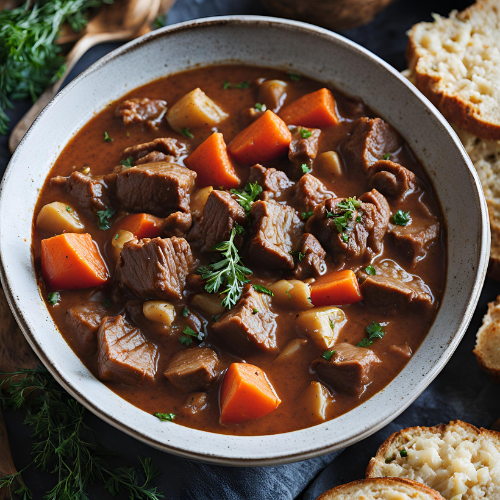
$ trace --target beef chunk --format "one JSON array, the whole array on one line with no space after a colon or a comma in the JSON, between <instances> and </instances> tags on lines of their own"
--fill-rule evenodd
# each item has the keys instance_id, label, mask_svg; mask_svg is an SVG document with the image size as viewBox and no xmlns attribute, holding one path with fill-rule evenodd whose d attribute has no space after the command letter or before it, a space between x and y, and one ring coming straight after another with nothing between
<instances>
[{"instance_id":1,"label":"beef chunk","mask_svg":"<svg viewBox=\"0 0 500 500\"><path fill-rule=\"evenodd\" d=\"M126 169L118 174L116 186L116 201L122 209L129 212L144 212L164 218L174 211L180 211L188 213L190 209L190 193L194 185L196 173L186 168L173 163L153 163L145 165Z\"/></svg>"},{"instance_id":2,"label":"beef chunk","mask_svg":"<svg viewBox=\"0 0 500 500\"><path fill-rule=\"evenodd\" d=\"M219 361L216 353L211 348L193 348L176 353L170 361L164 374L171 384L181 391L186 392L202 391L208 389L212 382L218 377L219 373L218 367Z\"/></svg>"},{"instance_id":3,"label":"beef chunk","mask_svg":"<svg viewBox=\"0 0 500 500\"><path fill-rule=\"evenodd\" d=\"M164 161L174 161L188 152L185 144L173 138L157 138L150 142L141 144L126 148L123 152L122 156L123 160L131 156L134 161L134 165L149 163L154 163Z\"/></svg>"},{"instance_id":4,"label":"beef chunk","mask_svg":"<svg viewBox=\"0 0 500 500\"><path fill-rule=\"evenodd\" d=\"M89 302L69 308L66 313L66 324L71 333L74 337L82 353L90 355L96 352L97 346L97 331L104 316L106 316L106 308L101 304L97 302Z\"/></svg>"},{"instance_id":5,"label":"beef chunk","mask_svg":"<svg viewBox=\"0 0 500 500\"><path fill-rule=\"evenodd\" d=\"M212 247L221 242L229 239L232 230L236 224L243 225L246 221L245 211L232 195L223 191L213 190L208 197L207 201L203 209L202 217L195 223L188 236L188 239L194 247L204 252L210 251Z\"/></svg>"},{"instance_id":6,"label":"beef chunk","mask_svg":"<svg viewBox=\"0 0 500 500\"><path fill-rule=\"evenodd\" d=\"M325 260L326 253L320 243L312 234L304 233L299 242L298 249L299 255L296 266L293 272L295 278L301 280L322 275L326 272L326 265Z\"/></svg>"},{"instance_id":7,"label":"beef chunk","mask_svg":"<svg viewBox=\"0 0 500 500\"><path fill-rule=\"evenodd\" d=\"M116 116L120 117L121 116L125 125L129 125L135 123L143 123L150 129L157 130L167 110L167 102L162 100L154 100L147 98L133 98L122 101L115 111Z\"/></svg>"},{"instance_id":8,"label":"beef chunk","mask_svg":"<svg viewBox=\"0 0 500 500\"><path fill-rule=\"evenodd\" d=\"M293 165L290 171L290 176L294 179L298 179L303 173L301 165L305 164L309 167L311 167L313 159L317 156L319 144L319 138L322 130L310 128L298 127L292 132L292 140L290 144L288 156ZM303 137L303 134L310 133L312 134L308 137Z\"/></svg>"},{"instance_id":9,"label":"beef chunk","mask_svg":"<svg viewBox=\"0 0 500 500\"><path fill-rule=\"evenodd\" d=\"M186 414L194 415L195 414L206 409L209 405L207 395L205 392L196 392L191 394L187 398L186 403L183 409Z\"/></svg>"},{"instance_id":10,"label":"beef chunk","mask_svg":"<svg viewBox=\"0 0 500 500\"><path fill-rule=\"evenodd\" d=\"M374 265L376 274L372 276L362 272L358 273L358 278L361 284L361 289L364 303L369 307L386 312L391 311L399 313L410 307L432 307L434 300L432 293L425 283L419 277L409 274L397 264L389 259Z\"/></svg>"},{"instance_id":11,"label":"beef chunk","mask_svg":"<svg viewBox=\"0 0 500 500\"><path fill-rule=\"evenodd\" d=\"M336 352L329 361L321 357L314 360L311 366L322 380L329 384L335 390L350 395L360 397L365 390L366 386L371 383L371 372L374 367L381 362L374 352L366 348L359 347L345 343L338 343L333 348Z\"/></svg>"},{"instance_id":12,"label":"beef chunk","mask_svg":"<svg viewBox=\"0 0 500 500\"><path fill-rule=\"evenodd\" d=\"M338 264L349 258L370 258L381 250L383 238L388 226L390 211L389 206L385 197L373 189L359 198L359 207L346 222L348 227L340 233L337 226L339 222L335 216L342 216L346 213L337 205L346 199L332 198L317 206L312 217L307 221L306 230L316 236L325 249L333 254L334 261Z\"/></svg>"},{"instance_id":13,"label":"beef chunk","mask_svg":"<svg viewBox=\"0 0 500 500\"><path fill-rule=\"evenodd\" d=\"M367 172L374 163L383 158L383 154L389 154L394 153L400 149L402 145L402 141L398 133L388 124L383 120L379 118L370 118L365 117L357 119L350 137L343 142L340 147L340 151L345 161L347 167L347 171L358 171Z\"/></svg>"},{"instance_id":14,"label":"beef chunk","mask_svg":"<svg viewBox=\"0 0 500 500\"><path fill-rule=\"evenodd\" d=\"M405 195L413 191L416 187L416 177L414 173L397 163L387 160L379 160L370 167L370 172L372 176L369 184L371 188L375 189L387 197L397 197L404 200Z\"/></svg>"},{"instance_id":15,"label":"beef chunk","mask_svg":"<svg viewBox=\"0 0 500 500\"><path fill-rule=\"evenodd\" d=\"M292 204L300 211L308 212L313 210L319 204L327 199L335 197L334 193L328 190L322 182L314 176L310 174L304 174L294 186L293 191Z\"/></svg>"},{"instance_id":16,"label":"beef chunk","mask_svg":"<svg viewBox=\"0 0 500 500\"><path fill-rule=\"evenodd\" d=\"M109 187L104 177L93 177L85 175L80 172L73 172L69 177L55 176L50 181L51 185L56 185L63 186L70 196L74 198L81 210L91 217L95 216L96 212L104 210L110 206L110 197L108 193Z\"/></svg>"},{"instance_id":17,"label":"beef chunk","mask_svg":"<svg viewBox=\"0 0 500 500\"><path fill-rule=\"evenodd\" d=\"M276 337L276 315L270 309L270 299L268 295L257 292L251 285L245 285L242 296L236 306L222 315L212 328L215 335L224 342L230 351L243 356L259 350L271 352L277 350Z\"/></svg>"},{"instance_id":18,"label":"beef chunk","mask_svg":"<svg viewBox=\"0 0 500 500\"><path fill-rule=\"evenodd\" d=\"M253 221L250 244L248 254L250 259L261 266L275 270L280 269L293 269L294 265L293 257L290 253L301 235L303 226L295 210L290 207L271 202L258 201L253 204L251 213Z\"/></svg>"},{"instance_id":19,"label":"beef chunk","mask_svg":"<svg viewBox=\"0 0 500 500\"><path fill-rule=\"evenodd\" d=\"M169 237L173 236L180 237L185 237L191 227L192 223L192 218L191 213L187 213L179 211L171 214L165 219L163 229L165 235Z\"/></svg>"},{"instance_id":20,"label":"beef chunk","mask_svg":"<svg viewBox=\"0 0 500 500\"><path fill-rule=\"evenodd\" d=\"M152 382L156 374L158 358L158 349L153 343L147 341L139 329L129 324L120 315L115 317L104 317L97 334L98 344L98 376L102 380L138 385L145 381Z\"/></svg>"},{"instance_id":21,"label":"beef chunk","mask_svg":"<svg viewBox=\"0 0 500 500\"><path fill-rule=\"evenodd\" d=\"M257 182L262 187L263 191L261 195L262 200L267 201L270 199L274 199L279 200L283 192L292 186L293 184L284 172L271 168L266 168L258 164L251 167L248 182L253 183Z\"/></svg>"},{"instance_id":22,"label":"beef chunk","mask_svg":"<svg viewBox=\"0 0 500 500\"><path fill-rule=\"evenodd\" d=\"M166 300L174 300L181 299L187 275L193 263L193 257L188 242L182 238L173 237L164 239L158 238L153 239L131 240L124 245L117 264L115 279L130 290L138 297L142 299L151 299L156 298Z\"/></svg>"}]
</instances>

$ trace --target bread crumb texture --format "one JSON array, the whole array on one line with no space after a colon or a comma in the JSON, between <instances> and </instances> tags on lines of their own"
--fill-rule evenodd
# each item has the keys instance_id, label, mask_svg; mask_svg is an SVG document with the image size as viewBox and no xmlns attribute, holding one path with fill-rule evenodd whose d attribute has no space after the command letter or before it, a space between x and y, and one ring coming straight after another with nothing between
<instances>
[{"instance_id":1,"label":"bread crumb texture","mask_svg":"<svg viewBox=\"0 0 500 500\"><path fill-rule=\"evenodd\" d=\"M481 369L489 374L494 382L500 383L500 295L495 301L488 304L488 310L483 319L483 326L477 331L476 345L474 351Z\"/></svg>"},{"instance_id":2,"label":"bread crumb texture","mask_svg":"<svg viewBox=\"0 0 500 500\"><path fill-rule=\"evenodd\" d=\"M434 427L417 427L405 429L389 437L378 450L376 457L372 458L366 472L367 477L404 477L420 482L436 490L447 500L474 500L478 499L493 500L500 500L500 433L478 428L461 421L454 421L447 424Z\"/></svg>"},{"instance_id":3,"label":"bread crumb texture","mask_svg":"<svg viewBox=\"0 0 500 500\"><path fill-rule=\"evenodd\" d=\"M407 58L410 71L418 88L432 101L449 120L455 123L461 128L484 138L500 140L500 46L500 2L496 0L478 0L475 4L461 12L452 11L447 19L435 14L433 23L425 22L415 24L409 32L409 42L407 50Z\"/></svg>"}]
</instances>

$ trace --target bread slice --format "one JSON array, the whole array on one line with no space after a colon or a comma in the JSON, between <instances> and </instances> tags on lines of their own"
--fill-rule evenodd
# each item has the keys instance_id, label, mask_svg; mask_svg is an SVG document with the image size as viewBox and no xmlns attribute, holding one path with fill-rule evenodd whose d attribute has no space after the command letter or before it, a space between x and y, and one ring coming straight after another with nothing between
<instances>
[{"instance_id":1,"label":"bread slice","mask_svg":"<svg viewBox=\"0 0 500 500\"><path fill-rule=\"evenodd\" d=\"M475 427L462 421L453 421L446 425L442 424L434 427L415 427L405 429L391 435L380 447L375 457L371 459L366 472L366 477L403 477L418 481L436 490L447 500L479 500L500 499L500 432Z\"/></svg>"},{"instance_id":2,"label":"bread slice","mask_svg":"<svg viewBox=\"0 0 500 500\"><path fill-rule=\"evenodd\" d=\"M489 302L487 314L483 317L483 326L478 330L474 352L478 361L480 368L489 374L493 382L500 383L500 296L498 296L495 302Z\"/></svg>"},{"instance_id":3,"label":"bread slice","mask_svg":"<svg viewBox=\"0 0 500 500\"><path fill-rule=\"evenodd\" d=\"M460 128L485 139L500 140L500 4L498 0L478 0L475 4L461 12L453 11L447 19L435 14L433 23L425 22L415 24L409 32L409 42L406 55L410 71L414 77L417 88L430 99L446 118Z\"/></svg>"},{"instance_id":4,"label":"bread slice","mask_svg":"<svg viewBox=\"0 0 500 500\"><path fill-rule=\"evenodd\" d=\"M418 482L407 479L397 478L377 478L360 480L336 487L322 494L317 500L424 500L444 500L444 498L436 491Z\"/></svg>"}]
</instances>

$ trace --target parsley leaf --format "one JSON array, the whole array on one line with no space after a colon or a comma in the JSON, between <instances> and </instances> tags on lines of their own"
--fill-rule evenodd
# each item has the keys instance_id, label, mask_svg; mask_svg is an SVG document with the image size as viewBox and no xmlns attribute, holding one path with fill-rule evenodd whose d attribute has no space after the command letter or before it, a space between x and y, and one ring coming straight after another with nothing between
<instances>
[{"instance_id":1,"label":"parsley leaf","mask_svg":"<svg viewBox=\"0 0 500 500\"><path fill-rule=\"evenodd\" d=\"M336 352L335 350L327 350L320 356L328 361L330 361L332 357Z\"/></svg>"},{"instance_id":2,"label":"parsley leaf","mask_svg":"<svg viewBox=\"0 0 500 500\"><path fill-rule=\"evenodd\" d=\"M297 73L289 72L287 74L290 80L295 81L300 81L301 79L301 75Z\"/></svg>"},{"instance_id":3,"label":"parsley leaf","mask_svg":"<svg viewBox=\"0 0 500 500\"><path fill-rule=\"evenodd\" d=\"M274 296L274 293L270 290L267 288L263 286L258 284L254 284L253 287L257 292L266 294L272 297Z\"/></svg>"},{"instance_id":4,"label":"parsley leaf","mask_svg":"<svg viewBox=\"0 0 500 500\"><path fill-rule=\"evenodd\" d=\"M195 338L200 341L202 341L204 337L204 333L202 332L197 332L188 326L187 325L183 331L185 335L185 336L180 337L181 344L182 343L186 345L190 345L193 339L194 338Z\"/></svg>"},{"instance_id":5,"label":"parsley leaf","mask_svg":"<svg viewBox=\"0 0 500 500\"><path fill-rule=\"evenodd\" d=\"M400 451L400 456L404 458L408 456L407 450L403 449L401 450Z\"/></svg>"},{"instance_id":6,"label":"parsley leaf","mask_svg":"<svg viewBox=\"0 0 500 500\"><path fill-rule=\"evenodd\" d=\"M301 137L305 139L311 137L312 133L310 130L303 128L301 128L300 133Z\"/></svg>"},{"instance_id":7,"label":"parsley leaf","mask_svg":"<svg viewBox=\"0 0 500 500\"><path fill-rule=\"evenodd\" d=\"M347 243L349 239L347 232L353 230L349 222L353 219L353 215L360 206L360 202L354 197L350 197L336 204L337 212L331 212L327 210L326 217L329 218L334 218L334 222L337 230L340 234L343 241ZM360 222L358 215L356 218L356 222Z\"/></svg>"},{"instance_id":8,"label":"parsley leaf","mask_svg":"<svg viewBox=\"0 0 500 500\"><path fill-rule=\"evenodd\" d=\"M189 128L187 127L181 129L181 132L185 137L190 138L194 138L194 135L191 133Z\"/></svg>"},{"instance_id":9,"label":"parsley leaf","mask_svg":"<svg viewBox=\"0 0 500 500\"><path fill-rule=\"evenodd\" d=\"M256 110L261 111L265 111L267 110L267 106L264 104L259 103L255 103L254 107L255 107Z\"/></svg>"},{"instance_id":10,"label":"parsley leaf","mask_svg":"<svg viewBox=\"0 0 500 500\"><path fill-rule=\"evenodd\" d=\"M393 219L394 223L401 226L406 226L410 221L410 211L405 212L401 210L396 210L398 211L394 214Z\"/></svg>"},{"instance_id":11,"label":"parsley leaf","mask_svg":"<svg viewBox=\"0 0 500 500\"><path fill-rule=\"evenodd\" d=\"M384 154L382 158L385 160L389 160L391 158L391 154L385 153L387 154Z\"/></svg>"},{"instance_id":12,"label":"parsley leaf","mask_svg":"<svg viewBox=\"0 0 500 500\"><path fill-rule=\"evenodd\" d=\"M51 306L54 306L59 302L60 298L60 293L58 292L49 292L47 296L47 300Z\"/></svg>"},{"instance_id":13,"label":"parsley leaf","mask_svg":"<svg viewBox=\"0 0 500 500\"><path fill-rule=\"evenodd\" d=\"M127 168L128 168L132 167L133 163L133 158L134 157L130 156L125 159L120 161L120 165L124 166Z\"/></svg>"},{"instance_id":14,"label":"parsley leaf","mask_svg":"<svg viewBox=\"0 0 500 500\"><path fill-rule=\"evenodd\" d=\"M258 312L258 309L254 308L253 307L252 314L256 315L254 314L258 314L259 310Z\"/></svg>"},{"instance_id":15,"label":"parsley leaf","mask_svg":"<svg viewBox=\"0 0 500 500\"><path fill-rule=\"evenodd\" d=\"M212 248L213 251L219 251L224 258L218 262L199 268L198 272L206 282L205 289L208 293L218 293L225 296L222 301L221 305L230 309L240 298L244 284L249 283L247 276L252 274L251 270L242 264L238 251L234 243L234 239L237 233L233 228L229 241L222 242Z\"/></svg>"},{"instance_id":16,"label":"parsley leaf","mask_svg":"<svg viewBox=\"0 0 500 500\"><path fill-rule=\"evenodd\" d=\"M290 298L288 299L292 299L292 294L291 296L290 290L293 288L291 288L287 290L286 289L285 294Z\"/></svg>"},{"instance_id":17,"label":"parsley leaf","mask_svg":"<svg viewBox=\"0 0 500 500\"><path fill-rule=\"evenodd\" d=\"M231 85L228 81L224 81L223 84L223 89L225 90L230 88L231 86Z\"/></svg>"},{"instance_id":18,"label":"parsley leaf","mask_svg":"<svg viewBox=\"0 0 500 500\"><path fill-rule=\"evenodd\" d=\"M176 415L172 413L163 413L155 412L154 415L156 417L161 421L166 421L171 422L175 419Z\"/></svg>"},{"instance_id":19,"label":"parsley leaf","mask_svg":"<svg viewBox=\"0 0 500 500\"><path fill-rule=\"evenodd\" d=\"M99 224L98 222L99 229L104 230L110 229L110 225L109 220L115 213L115 211L107 207L106 208L106 209L101 211L97 211L96 213L99 219Z\"/></svg>"},{"instance_id":20,"label":"parsley leaf","mask_svg":"<svg viewBox=\"0 0 500 500\"><path fill-rule=\"evenodd\" d=\"M368 347L373 344L374 340L383 338L386 333L382 328L381 324L374 321L369 325L365 329L368 334L368 337L363 338L362 341L357 344L358 347Z\"/></svg>"},{"instance_id":21,"label":"parsley leaf","mask_svg":"<svg viewBox=\"0 0 500 500\"><path fill-rule=\"evenodd\" d=\"M301 167L303 174L307 174L311 172L313 170L307 166L308 165L304 163L300 165L302 166Z\"/></svg>"},{"instance_id":22,"label":"parsley leaf","mask_svg":"<svg viewBox=\"0 0 500 500\"><path fill-rule=\"evenodd\" d=\"M70 206L66 206L66 211L70 213L74 212L73 211L73 210Z\"/></svg>"},{"instance_id":23,"label":"parsley leaf","mask_svg":"<svg viewBox=\"0 0 500 500\"><path fill-rule=\"evenodd\" d=\"M372 265L368 265L365 269L365 272L368 274L373 276L376 275L376 271L374 267Z\"/></svg>"},{"instance_id":24,"label":"parsley leaf","mask_svg":"<svg viewBox=\"0 0 500 500\"><path fill-rule=\"evenodd\" d=\"M303 212L302 211L301 216L304 221L306 221L315 213L312 211L308 211L310 212Z\"/></svg>"},{"instance_id":25,"label":"parsley leaf","mask_svg":"<svg viewBox=\"0 0 500 500\"><path fill-rule=\"evenodd\" d=\"M241 89L245 89L249 88L250 84L248 81L242 82L236 84L232 84L229 82L224 80L223 87L224 90L232 88Z\"/></svg>"},{"instance_id":26,"label":"parsley leaf","mask_svg":"<svg viewBox=\"0 0 500 500\"><path fill-rule=\"evenodd\" d=\"M104 131L104 141L107 142L111 142L114 140L108 135L107 131Z\"/></svg>"},{"instance_id":27,"label":"parsley leaf","mask_svg":"<svg viewBox=\"0 0 500 500\"><path fill-rule=\"evenodd\" d=\"M188 317L190 313L189 309L185 306L182 310L182 316L184 317Z\"/></svg>"},{"instance_id":28,"label":"parsley leaf","mask_svg":"<svg viewBox=\"0 0 500 500\"><path fill-rule=\"evenodd\" d=\"M306 255L299 251L289 251L290 255L299 257L298 258L299 262L302 261L305 256Z\"/></svg>"},{"instance_id":29,"label":"parsley leaf","mask_svg":"<svg viewBox=\"0 0 500 500\"><path fill-rule=\"evenodd\" d=\"M230 192L236 196L238 202L242 207L247 215L249 215L251 211L252 205L255 200L262 192L262 187L256 182L254 183L248 183L244 189L231 189Z\"/></svg>"}]
</instances>

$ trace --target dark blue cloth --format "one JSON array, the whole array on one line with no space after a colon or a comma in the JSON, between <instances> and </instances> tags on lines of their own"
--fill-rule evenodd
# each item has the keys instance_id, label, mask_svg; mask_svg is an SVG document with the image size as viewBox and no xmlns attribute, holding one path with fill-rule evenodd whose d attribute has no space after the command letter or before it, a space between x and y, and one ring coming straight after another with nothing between
<instances>
[{"instance_id":1,"label":"dark blue cloth","mask_svg":"<svg viewBox=\"0 0 500 500\"><path fill-rule=\"evenodd\" d=\"M254 468L241 468L207 465L157 451L129 437L90 414L87 422L96 430L99 442L130 462L138 463L136 456L151 457L163 472L156 483L168 499L219 500L284 500L293 499L314 500L319 494L336 485L363 477L366 465L386 437L404 427L419 425L431 425L456 419L462 419L475 425L487 427L500 417L500 389L489 382L488 377L478 369L473 352L476 332L489 302L500 292L500 285L488 279L468 332L447 366L423 394L397 419L379 432L343 451L310 460L282 466ZM371 50L400 70L405 68L406 31L416 22L430 19L431 11L445 15L453 8L461 9L472 2L463 0L405 2L401 0L393 4L367 26L347 31L343 34ZM168 16L168 24L201 17L230 14L265 14L265 10L254 0L178 0ZM29 431L19 419L19 412L4 411L15 463L20 469L30 462L30 446ZM51 476L30 468L24 475L27 483L34 490L34 499L39 499L53 485ZM117 44L104 44L90 50L71 72L70 80L99 58L117 46ZM0 137L0 168L2 173L10 157L7 147L7 137ZM16 102L15 110L9 112L14 124L30 106L30 102ZM109 497L99 489L91 493L91 499L104 499Z\"/></svg>"}]
</instances>

